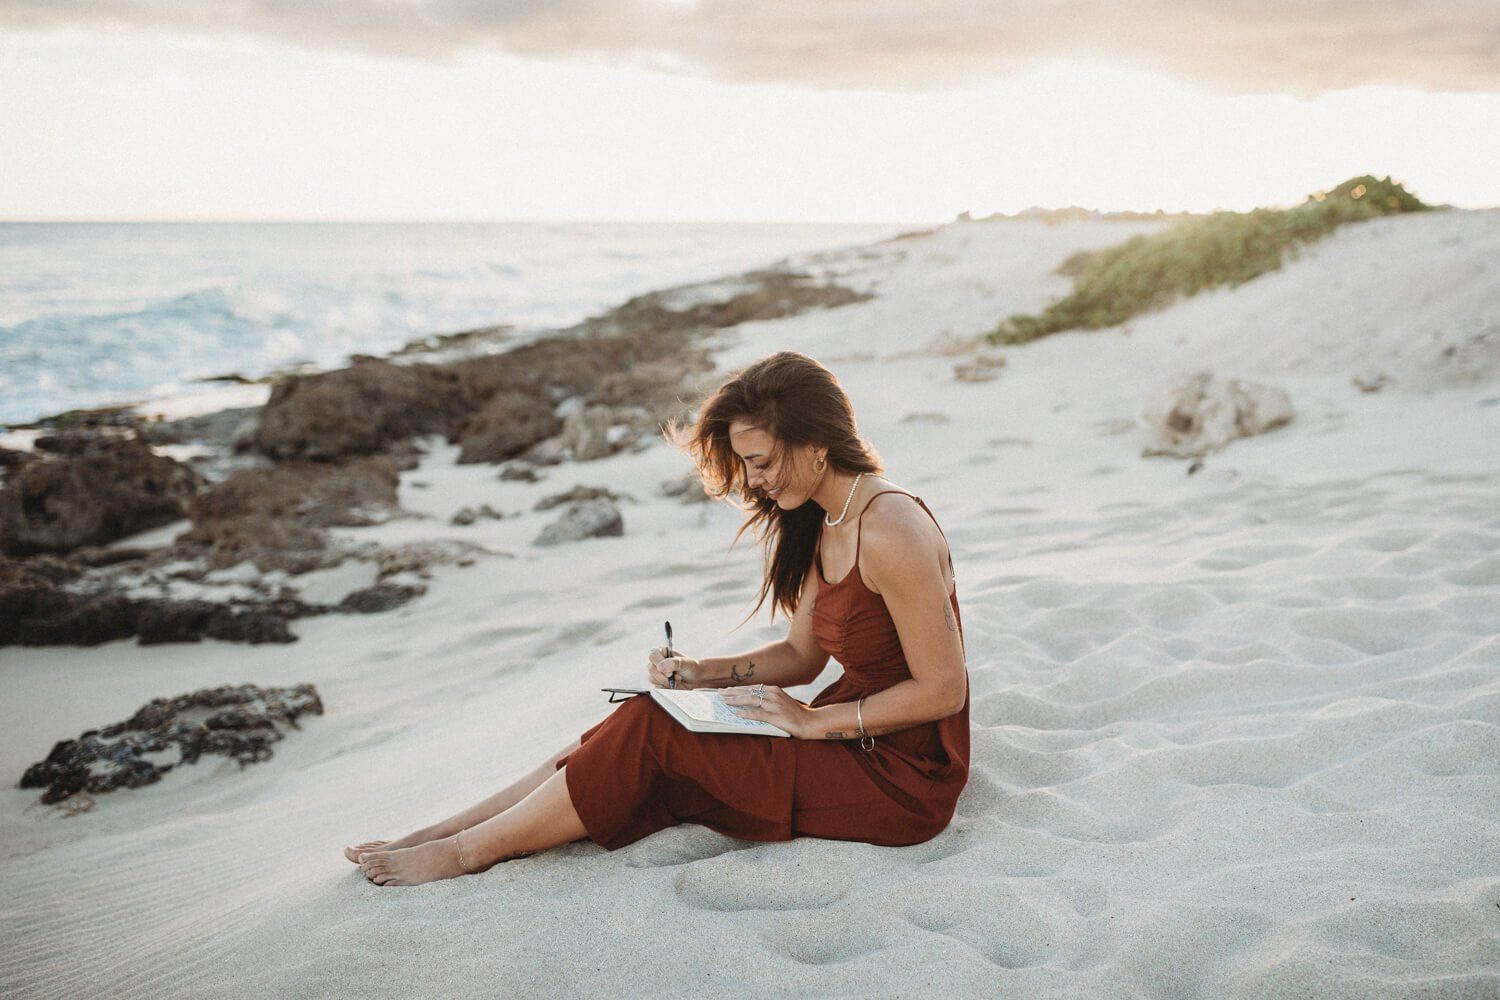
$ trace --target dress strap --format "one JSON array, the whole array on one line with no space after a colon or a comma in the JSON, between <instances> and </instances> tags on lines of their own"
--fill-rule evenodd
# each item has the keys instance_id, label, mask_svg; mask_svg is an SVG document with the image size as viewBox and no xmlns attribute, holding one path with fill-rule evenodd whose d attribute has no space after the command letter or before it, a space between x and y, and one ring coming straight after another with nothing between
<instances>
[{"instance_id":1,"label":"dress strap","mask_svg":"<svg viewBox=\"0 0 1500 1000\"><path fill-rule=\"evenodd\" d=\"M871 496L861 510L857 519L856 536L856 549L854 565L854 570L858 571L858 561L862 528L862 518L875 498L886 493L896 493L910 497L917 502L933 521L944 539L947 552L950 571L954 573L956 579L951 552L951 546L947 544L946 535L935 517L920 497L901 490L883 490ZM819 568L821 573L821 563L819 559Z\"/></svg>"}]
</instances>

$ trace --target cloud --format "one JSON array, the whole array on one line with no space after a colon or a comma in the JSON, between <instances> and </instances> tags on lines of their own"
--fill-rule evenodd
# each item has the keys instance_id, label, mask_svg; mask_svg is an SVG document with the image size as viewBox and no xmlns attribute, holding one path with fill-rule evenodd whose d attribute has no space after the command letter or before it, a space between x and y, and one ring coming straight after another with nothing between
<instances>
[{"instance_id":1,"label":"cloud","mask_svg":"<svg viewBox=\"0 0 1500 1000\"><path fill-rule=\"evenodd\" d=\"M1362 4L1313 0L766 0L247 0L0 0L0 30L105 32L121 29L158 33L258 37L298 46L445 62L475 51L496 51L543 59L584 59L610 65L629 65L725 81L836 88L922 91L981 84L1060 58L1084 58L1161 71L1223 93L1287 93L1306 95L1365 84L1398 85L1433 90L1500 90L1500 4L1492 0L1373 0Z\"/></svg>"}]
</instances>

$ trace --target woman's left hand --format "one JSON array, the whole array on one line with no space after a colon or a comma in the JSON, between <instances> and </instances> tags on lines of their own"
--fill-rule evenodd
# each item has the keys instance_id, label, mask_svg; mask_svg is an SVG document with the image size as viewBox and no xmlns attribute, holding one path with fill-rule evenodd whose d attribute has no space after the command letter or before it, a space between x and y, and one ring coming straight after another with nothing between
<instances>
[{"instance_id":1,"label":"woman's left hand","mask_svg":"<svg viewBox=\"0 0 1500 1000\"><path fill-rule=\"evenodd\" d=\"M807 727L812 723L814 709L792 697L781 688L772 684L730 687L721 689L722 698L741 717L769 723L787 732L794 738L806 738ZM763 698L757 695L763 692Z\"/></svg>"}]
</instances>

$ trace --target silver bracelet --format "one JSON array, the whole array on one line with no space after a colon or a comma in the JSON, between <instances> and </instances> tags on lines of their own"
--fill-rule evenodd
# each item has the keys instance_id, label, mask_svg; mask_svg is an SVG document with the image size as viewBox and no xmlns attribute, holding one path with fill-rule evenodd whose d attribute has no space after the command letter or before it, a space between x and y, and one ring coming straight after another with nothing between
<instances>
[{"instance_id":1,"label":"silver bracelet","mask_svg":"<svg viewBox=\"0 0 1500 1000\"><path fill-rule=\"evenodd\" d=\"M857 703L857 723L858 727L856 735L860 738L860 744L862 748L868 752L873 749L874 743L874 737L866 732L862 719L862 703L865 697L861 697ZM869 745L864 744L867 738L869 741Z\"/></svg>"}]
</instances>

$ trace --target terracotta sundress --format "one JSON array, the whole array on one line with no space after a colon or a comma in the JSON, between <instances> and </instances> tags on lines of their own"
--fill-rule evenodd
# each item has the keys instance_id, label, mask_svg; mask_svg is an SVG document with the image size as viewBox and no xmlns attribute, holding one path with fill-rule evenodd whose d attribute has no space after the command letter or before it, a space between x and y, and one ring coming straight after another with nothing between
<instances>
[{"instance_id":1,"label":"terracotta sundress","mask_svg":"<svg viewBox=\"0 0 1500 1000\"><path fill-rule=\"evenodd\" d=\"M633 696L580 736L580 747L559 761L573 805L592 841L612 851L677 823L692 822L740 839L780 842L801 835L895 846L926 842L948 826L967 778L969 763L969 698L961 710L949 717L876 737L869 752L855 739L841 741L695 732L685 729L650 697ZM811 616L817 642L843 666L845 673L812 700L812 707L855 701L911 677L896 629L882 596L868 589L859 572L859 536L864 510L887 491L910 497L932 515L918 496L888 489L872 496L859 515L854 566L839 583L827 583L818 553L819 592ZM955 587L950 597L956 619L960 614Z\"/></svg>"}]
</instances>

